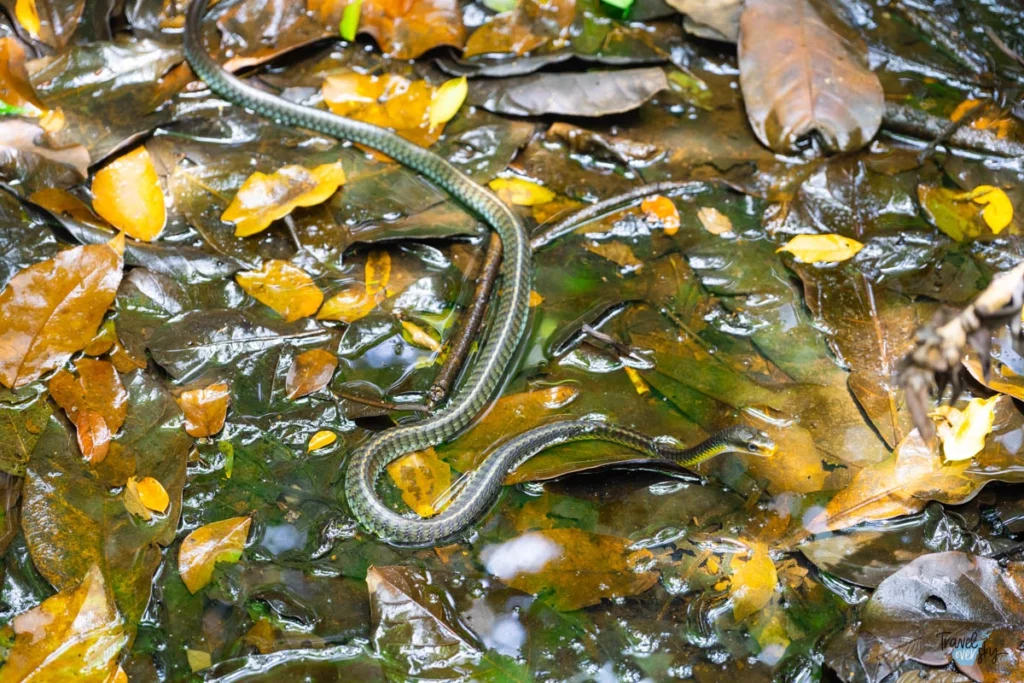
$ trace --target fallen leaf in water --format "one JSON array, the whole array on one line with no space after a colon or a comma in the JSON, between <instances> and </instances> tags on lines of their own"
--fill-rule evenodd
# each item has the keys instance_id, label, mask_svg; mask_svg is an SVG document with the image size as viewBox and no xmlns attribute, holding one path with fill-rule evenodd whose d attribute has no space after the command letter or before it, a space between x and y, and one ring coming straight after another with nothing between
<instances>
[{"instance_id":1,"label":"fallen leaf in water","mask_svg":"<svg viewBox=\"0 0 1024 683\"><path fill-rule=\"evenodd\" d=\"M6 105L14 110L10 112L29 116L41 116L44 112L44 106L35 93L30 83L25 67L25 51L16 38L9 36L0 39L0 111Z\"/></svg>"},{"instance_id":2,"label":"fallen leaf in water","mask_svg":"<svg viewBox=\"0 0 1024 683\"><path fill-rule=\"evenodd\" d=\"M976 188L965 196L975 203L984 207L981 212L982 217L987 226L992 230L993 234L998 234L1011 224L1013 217L1013 206L1003 189L985 185L976 187Z\"/></svg>"},{"instance_id":3,"label":"fallen leaf in water","mask_svg":"<svg viewBox=\"0 0 1024 683\"><path fill-rule=\"evenodd\" d=\"M657 583L659 573L653 569L653 555L646 549L632 550L627 539L592 533L573 528L531 532L497 545L486 546L480 556L488 572L510 586L535 595L559 611L570 611L597 604L603 600L640 594Z\"/></svg>"},{"instance_id":4,"label":"fallen leaf in water","mask_svg":"<svg viewBox=\"0 0 1024 683\"><path fill-rule=\"evenodd\" d=\"M15 7L15 18L32 38L39 39L41 30L41 23L35 0L16 0Z\"/></svg>"},{"instance_id":5,"label":"fallen leaf in water","mask_svg":"<svg viewBox=\"0 0 1024 683\"><path fill-rule=\"evenodd\" d=\"M178 555L178 571L188 590L194 594L210 582L216 564L237 562L244 549L251 523L251 517L236 517L204 525L190 533L182 542Z\"/></svg>"},{"instance_id":6,"label":"fallen leaf in water","mask_svg":"<svg viewBox=\"0 0 1024 683\"><path fill-rule=\"evenodd\" d=\"M492 79L474 84L469 96L470 102L498 114L514 116L532 116L550 114L566 116L600 117L634 110L668 87L668 81L661 67L575 73L542 73L513 78Z\"/></svg>"},{"instance_id":7,"label":"fallen leaf in water","mask_svg":"<svg viewBox=\"0 0 1024 683\"><path fill-rule=\"evenodd\" d=\"M116 228L136 239L149 242L159 236L166 222L166 207L163 193L152 158L144 145L116 159L95 173L91 188L94 210Z\"/></svg>"},{"instance_id":8,"label":"fallen leaf in water","mask_svg":"<svg viewBox=\"0 0 1024 683\"><path fill-rule=\"evenodd\" d=\"M739 621L762 610L770 602L778 587L778 577L774 563L769 556L767 545L762 543L756 543L747 559L738 554L733 557L730 563L731 572L729 589L734 618Z\"/></svg>"},{"instance_id":9,"label":"fallen leaf in water","mask_svg":"<svg viewBox=\"0 0 1024 683\"><path fill-rule=\"evenodd\" d=\"M287 392L287 397L292 400L317 392L326 387L338 365L338 358L333 353L320 349L312 349L296 356L287 374L285 387Z\"/></svg>"},{"instance_id":10,"label":"fallen leaf in water","mask_svg":"<svg viewBox=\"0 0 1024 683\"><path fill-rule=\"evenodd\" d=\"M547 45L558 47L567 44L570 29L576 14L576 1L572 0L518 0L511 11L497 15L471 34L464 50L464 57L494 53L508 53L523 55Z\"/></svg>"},{"instance_id":11,"label":"fallen leaf in water","mask_svg":"<svg viewBox=\"0 0 1024 683\"><path fill-rule=\"evenodd\" d=\"M437 127L442 126L452 119L460 109L465 100L468 93L468 79L464 76L459 78L449 80L444 83L433 93L429 109L429 131L433 132Z\"/></svg>"},{"instance_id":12,"label":"fallen leaf in water","mask_svg":"<svg viewBox=\"0 0 1024 683\"><path fill-rule=\"evenodd\" d=\"M107 456L112 435L108 425L101 414L93 410L85 409L78 414L76 425L77 441L83 457L93 465L101 463Z\"/></svg>"},{"instance_id":13,"label":"fallen leaf in water","mask_svg":"<svg viewBox=\"0 0 1024 683\"><path fill-rule=\"evenodd\" d=\"M441 349L440 341L424 328L410 321L402 320L401 324L403 331L403 337L408 341L415 346L435 352Z\"/></svg>"},{"instance_id":14,"label":"fallen leaf in water","mask_svg":"<svg viewBox=\"0 0 1024 683\"><path fill-rule=\"evenodd\" d=\"M435 507L435 503L439 503L442 497L451 487L451 470L448 464L439 459L436 452L432 447L422 451L415 451L396 460L387 466L387 471L392 480L402 493L402 500L420 517L427 518L441 511L444 506Z\"/></svg>"},{"instance_id":15,"label":"fallen leaf in water","mask_svg":"<svg viewBox=\"0 0 1024 683\"><path fill-rule=\"evenodd\" d=\"M1003 190L990 186L982 185L969 192L962 192L949 188L920 184L918 188L918 199L929 221L951 238L959 242L979 240L990 240L1009 226L1013 219L1013 206Z\"/></svg>"},{"instance_id":16,"label":"fallen leaf in water","mask_svg":"<svg viewBox=\"0 0 1024 683\"><path fill-rule=\"evenodd\" d=\"M186 650L186 656L190 669L195 673L212 667L212 658L209 652L188 648Z\"/></svg>"},{"instance_id":17,"label":"fallen leaf in water","mask_svg":"<svg viewBox=\"0 0 1024 683\"><path fill-rule=\"evenodd\" d=\"M618 265L624 269L632 272L636 272L643 268L643 262L637 258L630 247L622 242L614 241L606 242L590 242L585 245L586 250L599 255Z\"/></svg>"},{"instance_id":18,"label":"fallen leaf in water","mask_svg":"<svg viewBox=\"0 0 1024 683\"><path fill-rule=\"evenodd\" d=\"M23 398L19 397L12 392L0 389L0 471L16 477L24 477L26 465L52 412L51 405L44 393Z\"/></svg>"},{"instance_id":19,"label":"fallen leaf in water","mask_svg":"<svg viewBox=\"0 0 1024 683\"><path fill-rule=\"evenodd\" d=\"M315 433L310 439L307 448L307 452L312 452L333 444L337 439L337 435L333 432L326 430L322 430Z\"/></svg>"},{"instance_id":20,"label":"fallen leaf in water","mask_svg":"<svg viewBox=\"0 0 1024 683\"><path fill-rule=\"evenodd\" d=\"M77 587L62 591L48 598L36 607L20 614L12 620L15 638L0 675L1 681L78 681L84 683L107 683L115 679L121 650L129 642L129 636L99 567L94 564Z\"/></svg>"},{"instance_id":21,"label":"fallen leaf in water","mask_svg":"<svg viewBox=\"0 0 1024 683\"><path fill-rule=\"evenodd\" d=\"M709 232L716 235L728 235L733 233L733 225L728 217L712 207L701 207L697 213L698 218L705 229Z\"/></svg>"},{"instance_id":22,"label":"fallen leaf in water","mask_svg":"<svg viewBox=\"0 0 1024 683\"><path fill-rule=\"evenodd\" d=\"M672 200L661 195L654 195L645 198L641 203L641 210L649 221L661 226L667 235L672 235L679 231L680 223L680 216L678 210Z\"/></svg>"},{"instance_id":23,"label":"fallen leaf in water","mask_svg":"<svg viewBox=\"0 0 1024 683\"><path fill-rule=\"evenodd\" d=\"M358 22L358 31L373 36L386 54L398 60L415 59L433 48L446 45L458 48L465 42L465 31L462 20L462 13L456 0L360 0L362 6L355 15ZM348 9L355 2L339 0L310 0L308 7L311 12L317 12L324 23L335 27L349 15Z\"/></svg>"},{"instance_id":24,"label":"fallen leaf in water","mask_svg":"<svg viewBox=\"0 0 1024 683\"><path fill-rule=\"evenodd\" d=\"M316 314L323 302L323 294L306 272L286 261L272 259L265 262L260 270L240 272L234 277L243 290L281 315L287 323Z\"/></svg>"},{"instance_id":25,"label":"fallen leaf in water","mask_svg":"<svg viewBox=\"0 0 1024 683\"><path fill-rule=\"evenodd\" d=\"M186 418L186 432L193 437L207 437L215 435L223 428L230 399L227 383L217 383L204 388L185 391L176 399Z\"/></svg>"},{"instance_id":26,"label":"fallen leaf in water","mask_svg":"<svg viewBox=\"0 0 1024 683\"><path fill-rule=\"evenodd\" d=\"M52 187L70 187L87 178L90 156L86 148L80 145L57 147L50 139L45 129L41 127L40 122L16 118L0 117L0 171L6 182L19 181L29 193Z\"/></svg>"},{"instance_id":27,"label":"fallen leaf in water","mask_svg":"<svg viewBox=\"0 0 1024 683\"><path fill-rule=\"evenodd\" d=\"M688 32L703 38L736 43L739 35L739 22L743 7L743 0L717 0L710 2L706 0L665 0L668 4L684 14L684 27Z\"/></svg>"},{"instance_id":28,"label":"fallen leaf in water","mask_svg":"<svg viewBox=\"0 0 1024 683\"><path fill-rule=\"evenodd\" d=\"M747 0L740 21L738 50L741 88L748 117L759 140L774 151L789 152L797 150L802 139L814 132L828 149L842 151L857 149L869 143L880 127L884 108L884 93L877 76L862 64L861 48L829 28L808 0Z\"/></svg>"},{"instance_id":29,"label":"fallen leaf in water","mask_svg":"<svg viewBox=\"0 0 1024 683\"><path fill-rule=\"evenodd\" d=\"M63 364L74 353L85 347L95 334L103 317L113 300L122 275L124 236L119 236L107 244L83 246L63 251L53 258L31 266L17 273L0 294L0 383L8 387L19 387L33 381L46 372Z\"/></svg>"},{"instance_id":30,"label":"fallen leaf in water","mask_svg":"<svg viewBox=\"0 0 1024 683\"><path fill-rule=\"evenodd\" d=\"M782 247L778 248L776 252L788 252L804 263L836 263L848 260L857 254L865 245L853 239L834 234L818 234L816 235L797 235L790 240Z\"/></svg>"},{"instance_id":31,"label":"fallen leaf in water","mask_svg":"<svg viewBox=\"0 0 1024 683\"><path fill-rule=\"evenodd\" d=\"M555 193L539 184L519 177L512 176L505 178L495 178L488 183L489 187L496 192L500 199L507 204L522 206L533 206L550 202L556 198Z\"/></svg>"},{"instance_id":32,"label":"fallen leaf in water","mask_svg":"<svg viewBox=\"0 0 1024 683\"><path fill-rule=\"evenodd\" d=\"M53 400L65 411L69 420L75 424L79 446L83 456L93 464L100 462L106 457L110 440L124 422L127 412L127 393L113 365L108 362L81 357L76 364L77 378L65 370L60 370L49 380L48 387Z\"/></svg>"},{"instance_id":33,"label":"fallen leaf in water","mask_svg":"<svg viewBox=\"0 0 1024 683\"><path fill-rule=\"evenodd\" d=\"M152 511L162 514L166 512L170 503L169 495L160 482L151 477L146 477L141 480L133 476L126 481L124 495L126 508L133 514L147 521L152 519Z\"/></svg>"},{"instance_id":34,"label":"fallen leaf in water","mask_svg":"<svg viewBox=\"0 0 1024 683\"><path fill-rule=\"evenodd\" d=\"M366 316L382 301L387 297L387 289L391 276L391 258L389 252L382 250L374 250L368 254L364 270L364 283L353 283L325 302L317 315L318 320L334 320L349 323L354 322Z\"/></svg>"},{"instance_id":35,"label":"fallen leaf in water","mask_svg":"<svg viewBox=\"0 0 1024 683\"><path fill-rule=\"evenodd\" d=\"M288 215L297 207L309 207L325 202L345 183L345 175L341 162L321 165L311 169L296 165L285 166L268 175L261 172L255 172L246 179L221 217L223 221L235 224L235 236L251 236L264 230L275 221Z\"/></svg>"},{"instance_id":36,"label":"fallen leaf in water","mask_svg":"<svg viewBox=\"0 0 1024 683\"><path fill-rule=\"evenodd\" d=\"M949 461L968 460L984 449L986 437L992 431L995 414L995 401L999 399L997 395L988 399L972 398L964 411L950 406L941 406L938 412L942 420L937 427L937 432L942 441L944 458Z\"/></svg>"}]
</instances>

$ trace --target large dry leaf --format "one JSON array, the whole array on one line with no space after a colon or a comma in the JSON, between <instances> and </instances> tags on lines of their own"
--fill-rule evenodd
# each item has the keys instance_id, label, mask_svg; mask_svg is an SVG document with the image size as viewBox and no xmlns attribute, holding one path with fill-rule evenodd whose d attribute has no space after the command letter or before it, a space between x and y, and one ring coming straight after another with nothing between
<instances>
[{"instance_id":1,"label":"large dry leaf","mask_svg":"<svg viewBox=\"0 0 1024 683\"><path fill-rule=\"evenodd\" d=\"M113 300L122 275L124 239L120 236L108 244L83 246L63 251L53 258L26 268L17 274L0 294L0 383L8 387L18 387L33 381L46 372L61 365L74 353L85 347L93 337L103 317Z\"/></svg>"},{"instance_id":2,"label":"large dry leaf","mask_svg":"<svg viewBox=\"0 0 1024 683\"><path fill-rule=\"evenodd\" d=\"M801 138L816 131L827 148L840 151L857 149L867 144L879 129L884 108L884 94L878 78L862 64L855 47L842 36L829 28L807 0L747 0L740 22L739 45L740 81L748 117L757 136L768 147L780 152L795 151Z\"/></svg>"},{"instance_id":3,"label":"large dry leaf","mask_svg":"<svg viewBox=\"0 0 1024 683\"><path fill-rule=\"evenodd\" d=\"M432 48L444 45L461 48L466 39L459 3L454 0L362 0L359 19L359 31L372 34L386 54L400 60L415 59ZM326 25L336 28L341 20L344 9L352 0L308 0L309 11L317 12Z\"/></svg>"},{"instance_id":4,"label":"large dry leaf","mask_svg":"<svg viewBox=\"0 0 1024 683\"><path fill-rule=\"evenodd\" d=\"M646 591L658 581L659 572L651 570L653 555L646 549L634 550L627 539L592 533L573 528L566 528L527 533L504 543L486 547L480 557L488 571L507 585L537 595L559 611L569 611L600 603L603 599L632 596Z\"/></svg>"},{"instance_id":5,"label":"large dry leaf","mask_svg":"<svg viewBox=\"0 0 1024 683\"><path fill-rule=\"evenodd\" d=\"M68 588L44 601L36 607L15 617L13 623L15 637L14 644L0 673L0 683L29 681L44 683L73 680L82 683L106 683L115 679L120 651L130 641L124 622L116 607L99 566L93 565L77 586Z\"/></svg>"}]
</instances>

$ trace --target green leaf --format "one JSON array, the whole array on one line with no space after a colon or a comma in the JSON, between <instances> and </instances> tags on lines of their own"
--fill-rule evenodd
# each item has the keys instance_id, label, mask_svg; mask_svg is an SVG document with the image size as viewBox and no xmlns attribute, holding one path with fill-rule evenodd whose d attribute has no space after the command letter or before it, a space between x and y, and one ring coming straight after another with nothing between
<instances>
[{"instance_id":1,"label":"green leaf","mask_svg":"<svg viewBox=\"0 0 1024 683\"><path fill-rule=\"evenodd\" d=\"M344 40L351 41L355 39L356 33L358 28L362 2L362 0L354 0L345 6L342 19L340 23L340 30L341 36Z\"/></svg>"}]
</instances>

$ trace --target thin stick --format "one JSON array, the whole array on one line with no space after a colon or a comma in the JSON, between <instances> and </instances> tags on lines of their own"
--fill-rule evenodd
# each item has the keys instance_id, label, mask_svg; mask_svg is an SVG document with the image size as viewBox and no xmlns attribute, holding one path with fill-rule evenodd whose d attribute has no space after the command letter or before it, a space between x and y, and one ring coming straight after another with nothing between
<instances>
[{"instance_id":1,"label":"thin stick","mask_svg":"<svg viewBox=\"0 0 1024 683\"><path fill-rule=\"evenodd\" d=\"M928 143L918 156L918 162L922 163L932 155L938 146L946 141L965 125L971 123L983 110L989 106L990 102L986 100L981 100L974 105L958 119L949 121L939 134Z\"/></svg>"},{"instance_id":2,"label":"thin stick","mask_svg":"<svg viewBox=\"0 0 1024 683\"><path fill-rule=\"evenodd\" d=\"M461 325L452 341L448 354L436 378L427 395L427 406L431 411L447 396L459 373L480 330L502 260L502 245L499 237L493 232L489 241L472 300L466 310Z\"/></svg>"},{"instance_id":3,"label":"thin stick","mask_svg":"<svg viewBox=\"0 0 1024 683\"><path fill-rule=\"evenodd\" d=\"M890 132L907 135L921 139L932 140L942 135L949 122L947 119L931 115L910 106L903 104L887 102L883 119L883 126ZM991 131L966 127L961 127L948 135L947 145L994 156L1016 158L1024 156L1024 144L1006 139L1001 139Z\"/></svg>"},{"instance_id":4,"label":"thin stick","mask_svg":"<svg viewBox=\"0 0 1024 683\"><path fill-rule=\"evenodd\" d=\"M398 403L366 397L342 391L336 390L333 393L339 398L388 411L402 411L427 412L431 409L425 405L416 403Z\"/></svg>"},{"instance_id":5,"label":"thin stick","mask_svg":"<svg viewBox=\"0 0 1024 683\"><path fill-rule=\"evenodd\" d=\"M995 44L997 48L1024 68L1024 58L1009 47L990 26L985 26L984 31L991 41Z\"/></svg>"}]
</instances>

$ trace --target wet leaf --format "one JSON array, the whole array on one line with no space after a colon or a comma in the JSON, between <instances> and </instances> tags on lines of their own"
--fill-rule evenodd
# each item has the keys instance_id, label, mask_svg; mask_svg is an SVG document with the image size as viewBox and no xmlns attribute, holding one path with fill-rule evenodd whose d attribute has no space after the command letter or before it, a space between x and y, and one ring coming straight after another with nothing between
<instances>
[{"instance_id":1,"label":"wet leaf","mask_svg":"<svg viewBox=\"0 0 1024 683\"><path fill-rule=\"evenodd\" d=\"M918 558L881 583L863 610L856 643L870 681L880 681L909 660L932 666L944 666L952 662L975 680L1019 681L1024 655L1019 651L1020 633L1024 623L1024 565L1015 561L1003 566L996 560L954 551L927 555Z\"/></svg>"},{"instance_id":2,"label":"wet leaf","mask_svg":"<svg viewBox=\"0 0 1024 683\"><path fill-rule=\"evenodd\" d=\"M731 573L729 590L734 618L739 621L759 612L769 604L778 587L778 577L775 565L768 553L767 545L758 542L752 549L749 558L744 558L739 554L734 556L730 564Z\"/></svg>"},{"instance_id":3,"label":"wet leaf","mask_svg":"<svg viewBox=\"0 0 1024 683\"><path fill-rule=\"evenodd\" d=\"M104 315L112 302L122 274L123 237L117 237L108 244L78 247L61 252L56 257L29 267L18 273L0 294L0 383L8 387L19 387L33 381L46 372L61 365L74 353L84 348L95 334Z\"/></svg>"},{"instance_id":4,"label":"wet leaf","mask_svg":"<svg viewBox=\"0 0 1024 683\"><path fill-rule=\"evenodd\" d=\"M922 184L917 187L918 198L928 219L945 234L959 242L980 240L989 241L1010 225L1013 218L1013 206L1002 189L982 185L969 192L962 192L948 188Z\"/></svg>"},{"instance_id":5,"label":"wet leaf","mask_svg":"<svg viewBox=\"0 0 1024 683\"><path fill-rule=\"evenodd\" d=\"M93 564L81 579L32 609L15 617L13 623L15 637L14 644L0 673L0 681L13 683L17 681L50 681L73 680L85 683L105 683L115 679L120 652L130 639L123 620L115 605L100 568Z\"/></svg>"},{"instance_id":6,"label":"wet leaf","mask_svg":"<svg viewBox=\"0 0 1024 683\"><path fill-rule=\"evenodd\" d=\"M376 250L369 253L364 268L364 283L352 283L326 301L316 317L321 320L335 320L350 324L365 317L379 305L390 294L387 289L391 279L391 258L389 252L382 250Z\"/></svg>"},{"instance_id":7,"label":"wet leaf","mask_svg":"<svg viewBox=\"0 0 1024 683\"><path fill-rule=\"evenodd\" d=\"M95 411L87 409L79 413L76 425L76 432L78 444L82 457L92 465L97 465L105 459L109 451L112 434L108 425L101 414Z\"/></svg>"},{"instance_id":8,"label":"wet leaf","mask_svg":"<svg viewBox=\"0 0 1024 683\"><path fill-rule=\"evenodd\" d=\"M233 563L238 561L244 549L251 523L251 517L237 517L204 525L189 534L182 542L178 555L178 570L184 583L190 592L194 594L210 582L215 565L219 563Z\"/></svg>"},{"instance_id":9,"label":"wet leaf","mask_svg":"<svg viewBox=\"0 0 1024 683\"><path fill-rule=\"evenodd\" d=\"M24 396L0 389L0 470L14 476L24 476L26 464L46 425L52 411L44 393Z\"/></svg>"},{"instance_id":10,"label":"wet leaf","mask_svg":"<svg viewBox=\"0 0 1024 683\"><path fill-rule=\"evenodd\" d=\"M210 668L212 664L211 654L201 650L187 649L186 654L190 668L195 673Z\"/></svg>"},{"instance_id":11,"label":"wet leaf","mask_svg":"<svg viewBox=\"0 0 1024 683\"><path fill-rule=\"evenodd\" d=\"M515 660L481 645L479 637L468 631L456 614L452 613L444 596L421 569L403 566L376 566L369 568L366 578L370 599L371 621L371 638L376 650L383 658L391 678L402 679L414 670L420 678L457 680L528 681L530 677Z\"/></svg>"},{"instance_id":12,"label":"wet leaf","mask_svg":"<svg viewBox=\"0 0 1024 683\"><path fill-rule=\"evenodd\" d=\"M995 416L995 402L999 396L994 396L989 399L971 399L963 412L955 407L943 406L940 414L942 419L937 428L937 433L942 441L943 455L947 461L969 460L984 449L986 438L992 430Z\"/></svg>"},{"instance_id":13,"label":"wet leaf","mask_svg":"<svg viewBox=\"0 0 1024 683\"><path fill-rule=\"evenodd\" d=\"M36 123L20 119L2 118L0 122L0 179L10 182L18 181L24 185L26 191L30 192L47 187L68 187L86 179L90 160L88 151L78 144L65 147L55 147L44 130Z\"/></svg>"},{"instance_id":14,"label":"wet leaf","mask_svg":"<svg viewBox=\"0 0 1024 683\"><path fill-rule=\"evenodd\" d=\"M253 235L263 231L275 221L288 215L297 207L315 206L328 200L346 180L341 162L319 165L312 169L294 165L285 166L268 175L257 171L246 179L221 217L223 221L234 223L236 236L244 237Z\"/></svg>"},{"instance_id":15,"label":"wet leaf","mask_svg":"<svg viewBox=\"0 0 1024 683\"><path fill-rule=\"evenodd\" d=\"M739 22L743 7L743 0L716 0L712 2L705 0L665 0L673 7L685 15L684 20L684 25L687 31L700 37L731 42L737 42L739 35Z\"/></svg>"},{"instance_id":16,"label":"wet leaf","mask_svg":"<svg viewBox=\"0 0 1024 683\"><path fill-rule=\"evenodd\" d=\"M458 3L453 0L360 0L361 8L356 14L359 32L368 33L376 39L383 52L396 59L402 60L415 59L433 48L446 45L460 48L465 40L465 31ZM314 0L309 3L309 9L318 13L326 24L336 26L349 14L348 10L354 3L350 0Z\"/></svg>"},{"instance_id":17,"label":"wet leaf","mask_svg":"<svg viewBox=\"0 0 1024 683\"><path fill-rule=\"evenodd\" d=\"M617 537L590 533L578 529L568 528L528 533L501 544L486 547L480 556L488 572L510 586L538 596L557 610L569 611L600 603L603 599L636 595L650 589L658 580L658 572L649 570L654 561L649 550L631 550L629 541Z\"/></svg>"},{"instance_id":18,"label":"wet leaf","mask_svg":"<svg viewBox=\"0 0 1024 683\"><path fill-rule=\"evenodd\" d=\"M306 272L286 261L276 260L267 260L260 270L240 272L234 277L240 286L248 293L280 314L287 323L316 314L323 301L323 294Z\"/></svg>"},{"instance_id":19,"label":"wet leaf","mask_svg":"<svg viewBox=\"0 0 1024 683\"><path fill-rule=\"evenodd\" d=\"M595 242L586 244L586 249L589 251L605 258L621 267L624 271L631 272L635 272L643 268L643 262L638 259L629 246L621 242L615 241L609 241L605 242Z\"/></svg>"},{"instance_id":20,"label":"wet leaf","mask_svg":"<svg viewBox=\"0 0 1024 683\"><path fill-rule=\"evenodd\" d=\"M470 102L495 113L514 116L532 116L548 114L571 116L597 117L626 112L635 109L669 86L664 71L660 68L642 68L613 71L576 73L543 73L517 78L499 79L475 84L470 93Z\"/></svg>"},{"instance_id":21,"label":"wet leaf","mask_svg":"<svg viewBox=\"0 0 1024 683\"><path fill-rule=\"evenodd\" d=\"M14 108L26 115L38 116L43 114L44 108L30 85L25 67L25 51L16 38L9 36L0 39L0 109L4 105Z\"/></svg>"},{"instance_id":22,"label":"wet leaf","mask_svg":"<svg viewBox=\"0 0 1024 683\"><path fill-rule=\"evenodd\" d=\"M436 352L441 350L441 345L440 341L424 328L416 324L406 320L402 320L401 324L403 331L403 337L407 337L410 343L417 347Z\"/></svg>"},{"instance_id":23,"label":"wet leaf","mask_svg":"<svg viewBox=\"0 0 1024 683\"><path fill-rule=\"evenodd\" d=\"M537 0L516 0L514 9L498 15L472 33L466 43L464 57L495 53L511 53L517 55L524 55L545 46L558 47L565 44L568 38L568 33L576 14L576 0L552 0L548 3Z\"/></svg>"},{"instance_id":24,"label":"wet leaf","mask_svg":"<svg viewBox=\"0 0 1024 683\"><path fill-rule=\"evenodd\" d=\"M326 447L334 443L337 439L337 435L333 432L325 430L322 430L315 433L310 439L307 448L307 452L312 452Z\"/></svg>"},{"instance_id":25,"label":"wet leaf","mask_svg":"<svg viewBox=\"0 0 1024 683\"><path fill-rule=\"evenodd\" d=\"M539 184L516 176L496 178L487 183L505 203L520 206L533 206L548 203L556 198L555 193Z\"/></svg>"},{"instance_id":26,"label":"wet leaf","mask_svg":"<svg viewBox=\"0 0 1024 683\"><path fill-rule=\"evenodd\" d=\"M143 145L133 151L120 157L95 173L92 184L93 207L98 214L131 237L148 242L158 238L166 222L165 200L152 159Z\"/></svg>"},{"instance_id":27,"label":"wet leaf","mask_svg":"<svg viewBox=\"0 0 1024 683\"><path fill-rule=\"evenodd\" d=\"M733 226L727 215L723 214L713 207L701 207L698 211L697 215L703 227L712 234L717 235L727 235L732 234Z\"/></svg>"},{"instance_id":28,"label":"wet leaf","mask_svg":"<svg viewBox=\"0 0 1024 683\"><path fill-rule=\"evenodd\" d=\"M157 480L151 477L146 477L140 481L137 477L131 476L126 482L124 492L124 501L126 510L146 521L153 519L152 511L161 514L166 512L170 502L167 492Z\"/></svg>"},{"instance_id":29,"label":"wet leaf","mask_svg":"<svg viewBox=\"0 0 1024 683\"><path fill-rule=\"evenodd\" d=\"M341 36L344 40L351 41L355 40L361 12L362 0L352 0L345 5L339 28Z\"/></svg>"},{"instance_id":30,"label":"wet leaf","mask_svg":"<svg viewBox=\"0 0 1024 683\"><path fill-rule=\"evenodd\" d=\"M998 234L1004 229L1009 226L1013 218L1013 207L1007 195L1002 189L989 186L979 186L969 193L971 200L975 203L983 206L982 212L982 218L994 234Z\"/></svg>"},{"instance_id":31,"label":"wet leaf","mask_svg":"<svg viewBox=\"0 0 1024 683\"><path fill-rule=\"evenodd\" d=\"M675 205L669 198L659 195L653 195L644 199L641 203L641 210L649 220L662 228L668 236L678 232L680 225L680 218L678 210Z\"/></svg>"},{"instance_id":32,"label":"wet leaf","mask_svg":"<svg viewBox=\"0 0 1024 683\"><path fill-rule=\"evenodd\" d=\"M74 364L78 377L62 369L53 375L48 384L49 391L54 400L66 413L70 421L77 423L80 414L90 411L98 415L106 424L111 434L116 433L121 427L127 415L127 402L128 396L119 376L110 362L86 358L81 358Z\"/></svg>"},{"instance_id":33,"label":"wet leaf","mask_svg":"<svg viewBox=\"0 0 1024 683\"><path fill-rule=\"evenodd\" d=\"M329 383L338 364L338 358L334 354L322 349L312 349L296 356L288 372L286 383L287 397L293 400L320 391Z\"/></svg>"},{"instance_id":34,"label":"wet leaf","mask_svg":"<svg viewBox=\"0 0 1024 683\"><path fill-rule=\"evenodd\" d=\"M740 82L748 117L759 141L779 152L795 151L801 139L815 132L827 149L842 151L857 149L869 143L880 127L884 106L884 93L878 78L862 64L861 49L827 26L808 0L747 0L740 20L739 45Z\"/></svg>"},{"instance_id":35,"label":"wet leaf","mask_svg":"<svg viewBox=\"0 0 1024 683\"><path fill-rule=\"evenodd\" d=\"M39 39L41 31L41 23L35 0L16 0L15 7L15 17L28 34L35 39Z\"/></svg>"},{"instance_id":36,"label":"wet leaf","mask_svg":"<svg viewBox=\"0 0 1024 683\"><path fill-rule=\"evenodd\" d=\"M387 471L392 480L402 493L402 499L418 516L426 518L440 512L443 506L434 506L449 489L452 483L450 466L438 458L434 448L421 451L415 451L396 460L387 466Z\"/></svg>"},{"instance_id":37,"label":"wet leaf","mask_svg":"<svg viewBox=\"0 0 1024 683\"><path fill-rule=\"evenodd\" d=\"M465 100L468 93L467 78L465 76L449 80L444 83L433 93L429 109L429 130L432 131L450 121L458 112Z\"/></svg>"},{"instance_id":38,"label":"wet leaf","mask_svg":"<svg viewBox=\"0 0 1024 683\"><path fill-rule=\"evenodd\" d=\"M787 242L788 243L776 251L781 252L788 252L804 263L836 263L848 260L857 254L865 246L858 241L835 234L820 234L816 235L798 235Z\"/></svg>"},{"instance_id":39,"label":"wet leaf","mask_svg":"<svg viewBox=\"0 0 1024 683\"><path fill-rule=\"evenodd\" d=\"M212 436L220 432L224 425L230 400L229 386L225 383L216 383L204 388L184 391L176 400L184 413L186 420L185 428L189 435L199 438Z\"/></svg>"}]
</instances>

